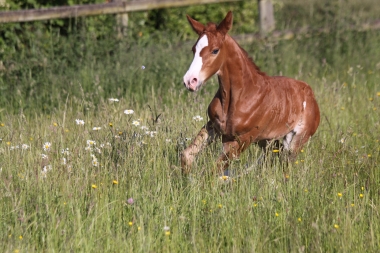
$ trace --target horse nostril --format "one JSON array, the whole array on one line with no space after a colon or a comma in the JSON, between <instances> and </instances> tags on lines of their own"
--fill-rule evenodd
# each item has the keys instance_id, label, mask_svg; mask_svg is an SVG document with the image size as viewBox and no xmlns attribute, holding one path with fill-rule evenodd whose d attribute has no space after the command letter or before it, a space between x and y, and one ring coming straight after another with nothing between
<instances>
[{"instance_id":1,"label":"horse nostril","mask_svg":"<svg viewBox=\"0 0 380 253\"><path fill-rule=\"evenodd\" d=\"M197 78L193 78L191 82L191 84L197 83Z\"/></svg>"}]
</instances>

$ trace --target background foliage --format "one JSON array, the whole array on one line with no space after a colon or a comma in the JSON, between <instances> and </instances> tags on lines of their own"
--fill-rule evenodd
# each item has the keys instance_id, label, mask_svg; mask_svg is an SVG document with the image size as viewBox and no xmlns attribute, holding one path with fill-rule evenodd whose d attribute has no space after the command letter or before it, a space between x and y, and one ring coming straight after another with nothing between
<instances>
[{"instance_id":1,"label":"background foliage","mask_svg":"<svg viewBox=\"0 0 380 253\"><path fill-rule=\"evenodd\" d=\"M82 252L180 252L377 252L380 246L380 170L380 114L380 32L375 30L349 30L349 26L364 23L378 18L378 0L294 1L275 1L277 29L292 29L305 26L334 28L328 33L310 32L284 40L267 39L240 42L262 70L271 75L287 75L305 81L311 85L321 109L321 126L295 162L285 168L274 155L270 162L254 167L261 150L253 146L230 166L238 174L249 167L254 169L246 176L236 177L233 183L225 183L209 173L220 150L220 145L212 146L200 155L190 176L182 176L179 167L179 154L206 121L206 109L217 88L217 80L213 78L197 93L188 93L180 82L192 59L191 47L196 39L187 24L184 14L188 13L204 22L221 20L228 9L234 9L233 35L258 31L256 1L248 1L237 4L208 5L130 14L130 24L125 37L118 36L116 20L113 15L63 20L0 25L0 251L5 252L77 251ZM49 6L46 2L30 1L26 2L6 1L10 5L1 8L19 8ZM123 114L125 109L134 109L134 114ZM204 117L202 121L194 121L196 114ZM77 124L77 119L84 120L84 125ZM62 2L62 4L75 4L83 2ZM112 102L111 98L117 98L120 102Z\"/></svg>"}]
</instances>

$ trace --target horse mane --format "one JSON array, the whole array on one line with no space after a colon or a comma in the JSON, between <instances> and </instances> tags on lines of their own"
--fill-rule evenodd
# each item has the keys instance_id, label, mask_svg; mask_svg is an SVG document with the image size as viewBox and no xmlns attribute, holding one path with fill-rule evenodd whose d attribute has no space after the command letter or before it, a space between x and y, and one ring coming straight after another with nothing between
<instances>
[{"instance_id":1,"label":"horse mane","mask_svg":"<svg viewBox=\"0 0 380 253\"><path fill-rule=\"evenodd\" d=\"M254 68L252 69L255 69L259 75L266 76L266 73L262 71L261 70L255 63L253 60L253 58L249 56L249 54L245 51L247 50L243 49L234 39L235 42L239 47L242 52L243 52L244 56L248 59L248 63Z\"/></svg>"}]
</instances>

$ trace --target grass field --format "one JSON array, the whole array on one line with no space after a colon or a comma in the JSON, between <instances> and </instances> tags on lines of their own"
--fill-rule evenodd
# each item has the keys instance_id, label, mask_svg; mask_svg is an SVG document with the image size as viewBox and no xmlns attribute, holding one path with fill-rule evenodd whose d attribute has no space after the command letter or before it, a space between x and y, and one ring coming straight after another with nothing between
<instances>
[{"instance_id":1,"label":"grass field","mask_svg":"<svg viewBox=\"0 0 380 253\"><path fill-rule=\"evenodd\" d=\"M274 155L273 163L255 167L249 174L227 184L206 172L213 167L221 145L214 145L200 155L189 177L182 176L179 167L179 154L206 121L206 109L217 88L217 81L213 78L199 93L187 93L180 80L191 62L191 43L183 43L175 39L159 44L141 47L138 43L95 41L83 34L71 37L71 45L57 36L55 41L45 41L46 46L37 43L1 71L0 124L0 252L378 252L380 245L380 120L380 33L375 31L315 35L286 41L263 41L243 45L263 71L273 75L286 75L308 82L313 88L321 110L321 126L295 162L284 168ZM254 164L261 151L253 145L232 167L239 173ZM204 119L197 121L192 118L198 115Z\"/></svg>"}]
</instances>

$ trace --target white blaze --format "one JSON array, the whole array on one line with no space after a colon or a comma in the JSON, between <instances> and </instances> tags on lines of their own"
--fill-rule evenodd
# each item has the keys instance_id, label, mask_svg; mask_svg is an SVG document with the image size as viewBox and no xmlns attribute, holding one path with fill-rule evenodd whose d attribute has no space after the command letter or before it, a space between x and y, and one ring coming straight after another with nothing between
<instances>
[{"instance_id":1,"label":"white blaze","mask_svg":"<svg viewBox=\"0 0 380 253\"><path fill-rule=\"evenodd\" d=\"M186 85L190 83L193 78L197 78L199 82L199 74L202 68L203 62L202 63L202 58L200 55L200 53L204 47L208 46L208 39L206 35L204 35L198 42L196 45L195 50L194 58L187 72L184 77L184 82Z\"/></svg>"}]
</instances>

